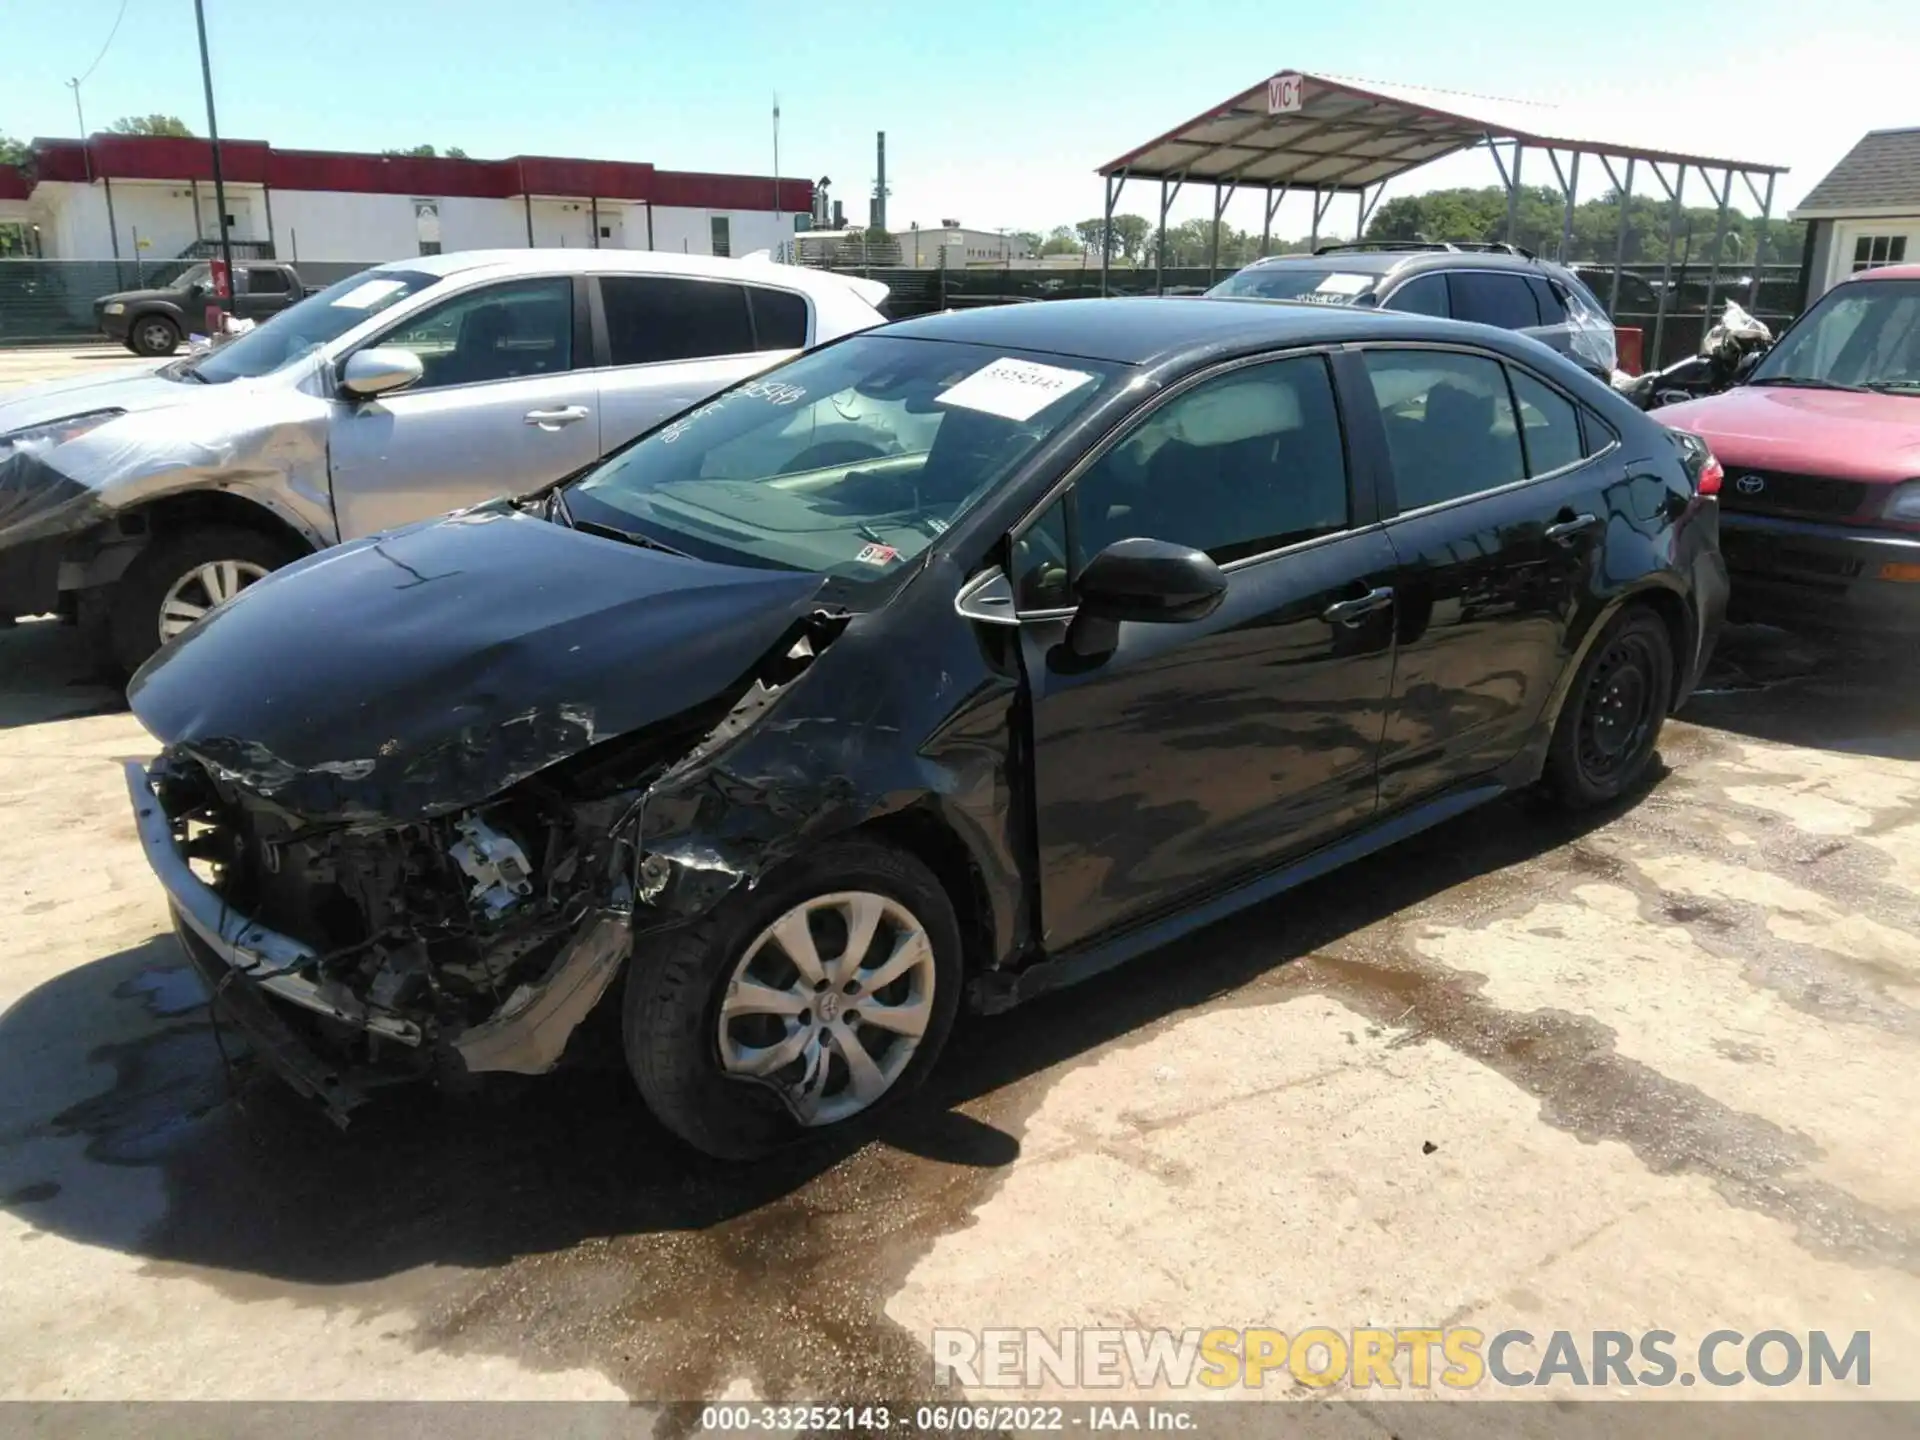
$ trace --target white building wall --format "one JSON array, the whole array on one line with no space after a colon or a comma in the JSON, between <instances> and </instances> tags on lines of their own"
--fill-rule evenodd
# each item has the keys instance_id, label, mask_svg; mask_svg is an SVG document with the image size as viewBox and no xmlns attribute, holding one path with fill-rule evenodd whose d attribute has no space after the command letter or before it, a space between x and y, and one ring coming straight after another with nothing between
<instances>
[{"instance_id":1,"label":"white building wall","mask_svg":"<svg viewBox=\"0 0 1920 1440\"><path fill-rule=\"evenodd\" d=\"M236 223L235 240L272 240L281 259L373 263L420 254L420 233L412 196L274 189L268 197L259 186L232 186L227 201ZM149 242L139 253L147 261L173 259L197 239L192 186L122 180L113 185L113 206L122 258L134 259L133 233ZM684 207L652 207L651 249L679 253L712 254L712 217L723 214L729 221L730 251L735 257L778 247L794 236L794 218L765 211L723 211ZM45 181L36 189L32 208L44 216L42 242L49 258L104 259L113 256L104 186ZM528 243L525 199L438 198L442 249L523 248ZM534 199L532 205L535 246L593 248L594 206L588 201ZM608 200L597 206L602 248L649 249L648 205ZM200 187L200 233L211 239L217 232L212 186Z\"/></svg>"},{"instance_id":2,"label":"white building wall","mask_svg":"<svg viewBox=\"0 0 1920 1440\"><path fill-rule=\"evenodd\" d=\"M419 254L418 234L412 197L404 195L378 195L342 192L274 190L272 202L276 254L282 259L371 263Z\"/></svg>"},{"instance_id":3,"label":"white building wall","mask_svg":"<svg viewBox=\"0 0 1920 1440\"><path fill-rule=\"evenodd\" d=\"M793 216L779 216L767 211L731 211L673 207L653 207L654 249L701 255L712 254L712 217L722 214L729 219L730 252L735 258L760 250L772 250L793 238ZM630 234L628 244L634 248L645 248L644 238L635 241Z\"/></svg>"}]
</instances>

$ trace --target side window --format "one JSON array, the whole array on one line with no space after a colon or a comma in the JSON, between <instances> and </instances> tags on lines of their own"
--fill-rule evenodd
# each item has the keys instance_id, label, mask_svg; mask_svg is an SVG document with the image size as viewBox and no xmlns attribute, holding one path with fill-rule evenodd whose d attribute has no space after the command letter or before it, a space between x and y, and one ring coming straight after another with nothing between
<instances>
[{"instance_id":1,"label":"side window","mask_svg":"<svg viewBox=\"0 0 1920 1440\"><path fill-rule=\"evenodd\" d=\"M1068 500L1065 496L1057 500L1015 540L1012 568L1016 579L1016 609L1022 613L1067 607L1073 603L1069 571L1069 548L1065 516Z\"/></svg>"},{"instance_id":2,"label":"side window","mask_svg":"<svg viewBox=\"0 0 1920 1440\"><path fill-rule=\"evenodd\" d=\"M1492 359L1448 351L1367 350L1365 361L1387 439L1399 511L1404 512L1481 492L1517 481L1525 476L1522 450L1503 367Z\"/></svg>"},{"instance_id":3,"label":"side window","mask_svg":"<svg viewBox=\"0 0 1920 1440\"><path fill-rule=\"evenodd\" d=\"M755 349L745 287L733 283L662 276L608 276L599 277L613 365L624 366L750 353Z\"/></svg>"},{"instance_id":4,"label":"side window","mask_svg":"<svg viewBox=\"0 0 1920 1440\"><path fill-rule=\"evenodd\" d=\"M1242 369L1203 383L1157 409L1129 436L1097 461L1075 484L1073 573L1104 547L1122 538L1147 537L1198 548L1221 564L1342 530L1349 524L1347 477L1342 433L1327 365L1319 356L1286 359Z\"/></svg>"},{"instance_id":5,"label":"side window","mask_svg":"<svg viewBox=\"0 0 1920 1440\"><path fill-rule=\"evenodd\" d=\"M808 334L808 304L804 297L791 292L748 285L747 290L751 307L757 348L761 350L799 349L806 347Z\"/></svg>"},{"instance_id":6,"label":"side window","mask_svg":"<svg viewBox=\"0 0 1920 1440\"><path fill-rule=\"evenodd\" d=\"M564 372L572 367L572 282L566 276L516 281L481 288L454 297L405 322L375 342L378 346L408 349L421 358L423 380L410 391Z\"/></svg>"},{"instance_id":7,"label":"side window","mask_svg":"<svg viewBox=\"0 0 1920 1440\"><path fill-rule=\"evenodd\" d=\"M1555 325L1566 323L1568 316L1568 308L1560 293L1558 285L1542 277L1527 277L1540 315L1540 324Z\"/></svg>"},{"instance_id":8,"label":"side window","mask_svg":"<svg viewBox=\"0 0 1920 1440\"><path fill-rule=\"evenodd\" d=\"M1426 274L1414 278L1396 290L1384 304L1383 309L1443 317L1450 315L1446 277L1441 274Z\"/></svg>"},{"instance_id":9,"label":"side window","mask_svg":"<svg viewBox=\"0 0 1920 1440\"><path fill-rule=\"evenodd\" d=\"M1509 373L1518 407L1529 476L1542 475L1577 463L1585 456L1578 413L1573 403L1527 373L1518 369L1510 369Z\"/></svg>"},{"instance_id":10,"label":"side window","mask_svg":"<svg viewBox=\"0 0 1920 1440\"><path fill-rule=\"evenodd\" d=\"M286 273L276 268L266 267L250 267L245 271L248 293L257 295L264 294L286 294L290 287Z\"/></svg>"},{"instance_id":11,"label":"side window","mask_svg":"<svg viewBox=\"0 0 1920 1440\"><path fill-rule=\"evenodd\" d=\"M1461 270L1449 275L1453 318L1510 329L1520 329L1541 325L1540 314L1525 275Z\"/></svg>"}]
</instances>

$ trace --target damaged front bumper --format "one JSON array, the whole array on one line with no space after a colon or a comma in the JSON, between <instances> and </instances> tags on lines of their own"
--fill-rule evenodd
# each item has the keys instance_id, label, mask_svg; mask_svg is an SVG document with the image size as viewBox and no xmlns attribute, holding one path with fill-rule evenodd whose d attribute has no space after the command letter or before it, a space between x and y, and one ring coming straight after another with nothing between
<instances>
[{"instance_id":1,"label":"damaged front bumper","mask_svg":"<svg viewBox=\"0 0 1920 1440\"><path fill-rule=\"evenodd\" d=\"M369 1006L346 985L320 977L326 957L314 947L238 911L195 871L148 768L135 760L124 767L142 849L168 897L179 941L225 1015L247 1034L259 1056L297 1091L315 1100L341 1125L375 1086L438 1073L545 1073L558 1063L574 1031L597 1005L627 960L632 942L630 892L617 888L607 905L585 911L542 971L519 982L490 1016L466 1026L435 1026ZM329 1037L367 1037L387 1043L382 1064L355 1047L327 1043ZM317 1016L318 1026L291 1022Z\"/></svg>"},{"instance_id":2,"label":"damaged front bumper","mask_svg":"<svg viewBox=\"0 0 1920 1440\"><path fill-rule=\"evenodd\" d=\"M232 911L225 901L194 873L174 837L172 824L153 790L145 765L129 760L125 768L140 839L150 865L167 893L178 928L191 932L201 948L229 970L277 998L301 1008L414 1047L423 1040L420 1027L402 1018L378 1015L330 996L300 971L320 959L316 950Z\"/></svg>"}]
</instances>

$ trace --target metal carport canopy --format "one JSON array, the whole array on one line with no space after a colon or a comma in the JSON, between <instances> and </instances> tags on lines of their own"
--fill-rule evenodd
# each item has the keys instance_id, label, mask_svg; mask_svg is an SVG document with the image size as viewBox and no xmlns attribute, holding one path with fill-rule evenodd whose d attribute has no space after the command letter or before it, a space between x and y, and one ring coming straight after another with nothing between
<instances>
[{"instance_id":1,"label":"metal carport canopy","mask_svg":"<svg viewBox=\"0 0 1920 1440\"><path fill-rule=\"evenodd\" d=\"M1710 314L1735 173L1740 174L1764 221L1770 215L1776 177L1788 167L1681 152L1658 145L1594 138L1604 130L1619 134L1617 115L1582 124L1560 107L1284 70L1100 168L1106 188L1104 219L1110 230L1121 188L1132 178L1161 182L1155 288L1164 289L1167 215L1181 188L1190 181L1215 188L1210 274L1217 273L1221 217L1229 200L1240 187L1265 192L1264 255L1278 206L1294 190L1313 194L1311 243L1316 243L1328 208L1339 193L1356 196L1358 239L1388 181L1447 156L1483 146L1492 154L1508 197L1505 238L1515 239L1525 151L1545 151L1564 202L1559 259L1570 246L1581 156L1595 156L1616 189L1632 194L1635 163L1646 162L1670 202L1667 253L1654 332L1656 354L1664 332L1673 248L1689 170L1698 171L1719 209L1706 307ZM1628 227L1628 207L1621 205L1609 313L1615 308ZM1101 246L1101 294L1108 290L1111 244ZM1615 159L1626 161L1624 177L1614 170ZM1765 176L1765 194L1755 182Z\"/></svg>"},{"instance_id":2,"label":"metal carport canopy","mask_svg":"<svg viewBox=\"0 0 1920 1440\"><path fill-rule=\"evenodd\" d=\"M1280 72L1100 168L1102 176L1356 193L1441 158L1488 142L1514 141L1524 146L1756 174L1781 174L1787 167L1599 139L1565 123L1557 107L1297 72Z\"/></svg>"}]
</instances>

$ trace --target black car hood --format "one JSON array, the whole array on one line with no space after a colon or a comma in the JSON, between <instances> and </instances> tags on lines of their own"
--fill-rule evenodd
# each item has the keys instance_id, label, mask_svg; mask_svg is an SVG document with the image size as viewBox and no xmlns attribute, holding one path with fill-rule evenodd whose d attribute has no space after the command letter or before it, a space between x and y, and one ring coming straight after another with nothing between
<instances>
[{"instance_id":1,"label":"black car hood","mask_svg":"<svg viewBox=\"0 0 1920 1440\"><path fill-rule=\"evenodd\" d=\"M94 303L96 308L111 303L131 304L153 302L166 302L178 306L186 297L187 292L179 290L159 289L138 289L117 292L99 297Z\"/></svg>"},{"instance_id":2,"label":"black car hood","mask_svg":"<svg viewBox=\"0 0 1920 1440\"><path fill-rule=\"evenodd\" d=\"M585 534L496 504L323 552L263 580L153 657L135 677L128 693L135 713L157 739L198 759L219 775L309 819L401 822L466 808L582 749L702 705L741 681L776 641L812 610L822 576L716 565Z\"/></svg>"}]
</instances>

